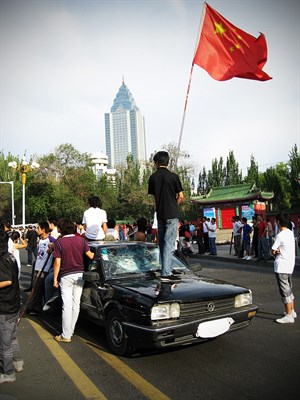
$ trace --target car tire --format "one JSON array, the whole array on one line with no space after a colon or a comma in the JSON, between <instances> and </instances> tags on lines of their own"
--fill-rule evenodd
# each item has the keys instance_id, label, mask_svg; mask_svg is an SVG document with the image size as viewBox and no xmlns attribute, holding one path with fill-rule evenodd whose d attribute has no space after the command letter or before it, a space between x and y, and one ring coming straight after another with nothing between
<instances>
[{"instance_id":1,"label":"car tire","mask_svg":"<svg viewBox=\"0 0 300 400\"><path fill-rule=\"evenodd\" d=\"M106 336L109 347L113 353L119 356L126 355L130 354L131 348L128 338L124 329L122 321L122 318L120 314L117 310L113 310L109 312L107 317L105 331L106 329Z\"/></svg>"}]
</instances>

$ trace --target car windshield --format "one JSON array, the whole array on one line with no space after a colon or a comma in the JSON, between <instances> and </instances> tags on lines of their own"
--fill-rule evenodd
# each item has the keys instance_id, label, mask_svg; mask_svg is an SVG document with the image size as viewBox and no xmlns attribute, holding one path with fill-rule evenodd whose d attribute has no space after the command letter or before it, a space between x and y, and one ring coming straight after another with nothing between
<instances>
[{"instance_id":1,"label":"car windshield","mask_svg":"<svg viewBox=\"0 0 300 400\"><path fill-rule=\"evenodd\" d=\"M110 246L100 248L100 254L106 279L117 278L128 276L128 274L135 274L142 275L157 274L161 272L161 265L158 246L143 244L128 244L124 243L124 245ZM173 269L177 269L186 270L186 268L182 262L174 256L173 259Z\"/></svg>"}]
</instances>

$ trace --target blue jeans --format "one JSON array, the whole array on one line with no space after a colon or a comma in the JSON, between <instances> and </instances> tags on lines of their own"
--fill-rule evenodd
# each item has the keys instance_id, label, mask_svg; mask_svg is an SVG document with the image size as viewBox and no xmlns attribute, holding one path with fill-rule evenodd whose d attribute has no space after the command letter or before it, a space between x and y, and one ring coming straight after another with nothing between
<instances>
[{"instance_id":1,"label":"blue jeans","mask_svg":"<svg viewBox=\"0 0 300 400\"><path fill-rule=\"evenodd\" d=\"M260 237L259 236L258 243L258 259L260 259L264 258L265 262L266 261L270 259L269 251L269 243L268 238Z\"/></svg>"},{"instance_id":2,"label":"blue jeans","mask_svg":"<svg viewBox=\"0 0 300 400\"><path fill-rule=\"evenodd\" d=\"M162 220L158 220L158 237L160 252L162 267L162 271L161 276L168 276L172 275L172 254L175 249L177 232L178 226L178 221L177 217L172 219Z\"/></svg>"},{"instance_id":3,"label":"blue jeans","mask_svg":"<svg viewBox=\"0 0 300 400\"><path fill-rule=\"evenodd\" d=\"M27 248L28 256L28 264L32 265L33 263L33 254L36 261L38 251L37 246L31 247L28 246Z\"/></svg>"},{"instance_id":4,"label":"blue jeans","mask_svg":"<svg viewBox=\"0 0 300 400\"><path fill-rule=\"evenodd\" d=\"M216 238L214 237L209 237L209 241L210 253L212 255L217 255L217 251L215 241L216 243Z\"/></svg>"},{"instance_id":5,"label":"blue jeans","mask_svg":"<svg viewBox=\"0 0 300 400\"><path fill-rule=\"evenodd\" d=\"M60 290L53 287L54 275L54 271L52 267L45 278L45 293L44 300L46 304L52 297L53 297L60 294Z\"/></svg>"}]
</instances>

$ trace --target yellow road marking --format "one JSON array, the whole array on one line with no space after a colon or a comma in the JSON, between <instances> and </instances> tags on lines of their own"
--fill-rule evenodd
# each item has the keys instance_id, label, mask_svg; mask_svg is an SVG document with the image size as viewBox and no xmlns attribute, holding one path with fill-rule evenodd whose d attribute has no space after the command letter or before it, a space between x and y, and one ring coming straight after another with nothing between
<instances>
[{"instance_id":1,"label":"yellow road marking","mask_svg":"<svg viewBox=\"0 0 300 400\"><path fill-rule=\"evenodd\" d=\"M106 400L106 398L103 394L85 374L81 370L76 364L62 348L59 343L54 340L52 335L35 322L29 319L27 321L29 322L43 341L63 369L71 379L75 385L83 395L86 399L101 400Z\"/></svg>"},{"instance_id":2,"label":"yellow road marking","mask_svg":"<svg viewBox=\"0 0 300 400\"><path fill-rule=\"evenodd\" d=\"M154 400L172 400L142 377L115 356L100 349L97 345L90 342L81 337L78 337L86 344L107 363L133 385L147 398Z\"/></svg>"}]
</instances>

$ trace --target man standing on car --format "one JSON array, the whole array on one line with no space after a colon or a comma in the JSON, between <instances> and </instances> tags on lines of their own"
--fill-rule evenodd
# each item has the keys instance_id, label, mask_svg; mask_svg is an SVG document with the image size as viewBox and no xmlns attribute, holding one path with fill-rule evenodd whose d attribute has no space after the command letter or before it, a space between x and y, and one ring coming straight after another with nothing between
<instances>
[{"instance_id":1,"label":"man standing on car","mask_svg":"<svg viewBox=\"0 0 300 400\"><path fill-rule=\"evenodd\" d=\"M175 247L179 217L178 206L184 198L182 185L178 175L168 170L169 158L168 152L164 151L159 151L154 156L153 160L157 170L150 176L148 184L148 194L154 195L155 201L155 206L157 214L158 226L158 237L162 266L161 282L170 282L180 279L176 276L172 275L172 267L171 263L172 259L172 253Z\"/></svg>"}]
</instances>

